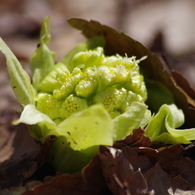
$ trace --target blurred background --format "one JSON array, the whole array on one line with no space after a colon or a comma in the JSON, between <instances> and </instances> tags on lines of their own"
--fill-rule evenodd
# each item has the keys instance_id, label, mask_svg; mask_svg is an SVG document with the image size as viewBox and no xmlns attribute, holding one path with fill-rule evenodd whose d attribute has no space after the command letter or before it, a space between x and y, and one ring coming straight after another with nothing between
<instances>
[{"instance_id":1,"label":"blurred background","mask_svg":"<svg viewBox=\"0 0 195 195\"><path fill-rule=\"evenodd\" d=\"M85 40L78 30L72 29L66 21L67 19L76 17L88 20L94 20L111 27L132 37L140 42L152 51L165 55L173 68L181 72L189 81L192 86L195 90L195 1L193 0L105 0L20 0L0 0L0 35L8 45L23 65L27 65L29 58L35 49L39 41L39 35L41 24L45 16L50 16L51 20L51 27L52 39L50 47L57 55L57 60L59 60L73 47L78 43ZM9 85L8 77L5 62L4 56L0 53L0 110L4 110L8 108L11 102L15 99Z\"/></svg>"}]
</instances>

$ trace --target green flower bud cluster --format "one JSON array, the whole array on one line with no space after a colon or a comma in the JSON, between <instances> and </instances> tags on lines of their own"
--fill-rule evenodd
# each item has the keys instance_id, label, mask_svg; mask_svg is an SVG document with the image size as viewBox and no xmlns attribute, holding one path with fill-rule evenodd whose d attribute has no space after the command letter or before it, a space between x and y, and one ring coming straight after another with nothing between
<instances>
[{"instance_id":1,"label":"green flower bud cluster","mask_svg":"<svg viewBox=\"0 0 195 195\"><path fill-rule=\"evenodd\" d=\"M52 86L48 91L48 86L44 92L44 87L41 87L36 99L37 109L46 114L53 120L61 120L65 119L76 112L84 109L94 104L103 104L105 108L110 114L112 118L124 113L133 101L144 102L147 97L146 87L144 82L143 77L140 73L138 63L141 62L134 57L124 57L119 55L106 57L102 47L95 48L97 49L79 52L73 56L68 65L66 64L57 64L58 67L51 71L49 76L48 76L41 82Z\"/></svg>"}]
</instances>

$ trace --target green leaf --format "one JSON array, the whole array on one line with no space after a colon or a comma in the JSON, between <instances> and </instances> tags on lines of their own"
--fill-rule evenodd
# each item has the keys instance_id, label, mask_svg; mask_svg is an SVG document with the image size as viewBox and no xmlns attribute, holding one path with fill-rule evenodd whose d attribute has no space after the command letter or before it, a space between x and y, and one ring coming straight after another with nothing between
<instances>
[{"instance_id":1,"label":"green leaf","mask_svg":"<svg viewBox=\"0 0 195 195\"><path fill-rule=\"evenodd\" d=\"M92 37L94 38L89 39L86 41L79 44L75 47L67 54L64 57L64 58L60 61L66 65L70 72L72 72L72 71L74 67L71 67L69 64L69 63L73 56L79 52L88 50L93 49L94 49L99 46L102 46L102 48L105 44L105 39L103 37L99 36L95 37Z\"/></svg>"},{"instance_id":2,"label":"green leaf","mask_svg":"<svg viewBox=\"0 0 195 195\"><path fill-rule=\"evenodd\" d=\"M53 126L55 123L46 115L37 110L34 105L30 104L25 106L23 111L19 119L14 122L15 126L16 125L20 123L23 123L31 125L36 124L40 122L47 122Z\"/></svg>"},{"instance_id":3,"label":"green leaf","mask_svg":"<svg viewBox=\"0 0 195 195\"><path fill-rule=\"evenodd\" d=\"M10 79L10 83L13 90L20 104L24 106L28 104L34 104L34 98L35 92L31 84L29 75L28 75L19 62L15 56L9 48L1 38L0 39L0 51L5 54L6 60L7 62L8 72Z\"/></svg>"},{"instance_id":4,"label":"green leaf","mask_svg":"<svg viewBox=\"0 0 195 195\"><path fill-rule=\"evenodd\" d=\"M102 105L98 104L74 114L62 122L57 126L56 130L59 135L56 141L53 143L49 152L48 161L50 163L58 170L68 173L72 173L80 171L83 167L89 163L93 156L97 154L98 152L99 145L107 145L111 146L113 143L113 124L111 119L107 112Z\"/></svg>"},{"instance_id":5,"label":"green leaf","mask_svg":"<svg viewBox=\"0 0 195 195\"><path fill-rule=\"evenodd\" d=\"M180 144L184 143L182 144L187 144L191 143L191 142L187 140L182 136L181 135L176 137L171 134L167 132L165 132L161 134L154 139L154 141L161 142L167 144Z\"/></svg>"},{"instance_id":6,"label":"green leaf","mask_svg":"<svg viewBox=\"0 0 195 195\"><path fill-rule=\"evenodd\" d=\"M53 68L55 64L55 54L49 50L48 46L50 39L49 21L49 17L46 17L43 22L41 31L40 40L40 44L37 49L32 55L30 61L30 66L32 73L33 81L33 85L37 91L38 89L39 91L39 86L41 82L49 73Z\"/></svg>"},{"instance_id":7,"label":"green leaf","mask_svg":"<svg viewBox=\"0 0 195 195\"><path fill-rule=\"evenodd\" d=\"M66 137L67 141L70 145L71 148L75 150L82 150L93 146L100 145L112 145L113 143L113 124L111 119L109 115L103 106L99 104L90 107L74 114L72 115L62 122L56 127L56 131L61 135L63 135Z\"/></svg>"},{"instance_id":8,"label":"green leaf","mask_svg":"<svg viewBox=\"0 0 195 195\"><path fill-rule=\"evenodd\" d=\"M124 139L127 135L131 134L133 130L140 127L144 127L148 122L151 116L150 112L151 111L147 110L147 105L143 103L137 102L132 102L130 106L128 108L126 112L120 115L113 119L115 132L116 133L115 138L115 140L119 140Z\"/></svg>"},{"instance_id":9,"label":"green leaf","mask_svg":"<svg viewBox=\"0 0 195 195\"><path fill-rule=\"evenodd\" d=\"M96 155L98 152L99 146L94 146L80 151L76 150L73 150L70 146L68 141L67 143L67 140L65 136L58 136L57 139L52 145L49 151L49 156L48 154L47 162L51 164L52 166L56 168L57 171L68 173L75 173L80 171L91 161L92 157Z\"/></svg>"},{"instance_id":10,"label":"green leaf","mask_svg":"<svg viewBox=\"0 0 195 195\"><path fill-rule=\"evenodd\" d=\"M34 128L33 131L42 131L40 132L34 132L33 134L35 139L40 139L50 132L51 130L55 129L56 125L48 116L42 113L36 109L34 105L30 104L29 104L24 107L24 108L19 119L13 122L14 125L16 125L20 123L24 123L30 125L34 125L39 124L39 128ZM52 132L55 133L52 135L58 135L56 131Z\"/></svg>"},{"instance_id":11,"label":"green leaf","mask_svg":"<svg viewBox=\"0 0 195 195\"><path fill-rule=\"evenodd\" d=\"M182 144L180 143L186 144L190 143L190 140L195 140L195 128L189 129L175 129L181 126L184 122L184 116L183 111L177 108L176 105L172 104L173 105L169 105L163 104L165 105L162 105L158 112L152 119L146 128L146 135L152 138L152 140L162 142L168 144Z\"/></svg>"}]
</instances>

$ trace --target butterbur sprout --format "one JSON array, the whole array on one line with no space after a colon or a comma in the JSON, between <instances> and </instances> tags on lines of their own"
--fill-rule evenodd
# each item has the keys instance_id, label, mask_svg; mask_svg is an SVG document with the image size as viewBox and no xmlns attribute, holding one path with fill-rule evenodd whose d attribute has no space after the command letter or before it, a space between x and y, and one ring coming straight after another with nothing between
<instances>
[{"instance_id":1,"label":"butterbur sprout","mask_svg":"<svg viewBox=\"0 0 195 195\"><path fill-rule=\"evenodd\" d=\"M93 156L97 154L100 145L112 146L115 141L124 139L127 135L131 134L134 129L141 127L146 128L146 135L150 136L152 140L162 141L166 143L188 143L195 138L195 129L179 130L175 129L183 124L184 120L183 112L177 108L175 104L163 104L156 115L151 116L151 112L146 104L148 94L145 82L146 78L140 73L139 63L147 56L137 60L136 56L122 56L118 54L111 56L106 56L104 52L105 41L103 37L94 37L80 44L71 50L61 61L56 63L55 59L55 55L48 47L51 38L49 30L49 18L45 18L42 26L40 38L40 45L32 55L30 61L30 65L32 73L32 85L29 77L16 58L1 38L0 41L0 50L6 55L10 83L20 104L24 107L19 119L14 124L24 123L30 125L30 135L39 142L43 143L49 135L54 135L58 138L52 145L49 152L47 161L54 166L56 170L69 173L73 173L79 171L90 162Z\"/></svg>"}]
</instances>

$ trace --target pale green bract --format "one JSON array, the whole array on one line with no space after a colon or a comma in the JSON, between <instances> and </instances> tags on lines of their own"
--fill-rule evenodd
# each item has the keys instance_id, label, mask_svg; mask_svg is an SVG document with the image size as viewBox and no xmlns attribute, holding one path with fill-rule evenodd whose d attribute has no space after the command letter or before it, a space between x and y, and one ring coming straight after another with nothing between
<instances>
[{"instance_id":1,"label":"pale green bract","mask_svg":"<svg viewBox=\"0 0 195 195\"><path fill-rule=\"evenodd\" d=\"M40 44L36 51L33 54L30 61L30 65L32 73L32 85L28 75L24 70L14 55L0 38L0 50L6 55L9 77L10 75L11 85L19 101L24 108L19 119L14 124L24 123L30 125L30 135L42 143L51 135L57 136L57 140L53 143L48 156L48 162L52 164L57 170L71 173L79 171L90 162L91 158L98 153L98 149L100 145L112 146L115 141L123 139L135 129L141 127L146 127L146 134L154 140L169 143L189 143L189 140L195 139L195 129L181 130L176 130L184 121L184 115L174 104L168 105L162 105L159 111L155 116L151 117L151 112L145 102L147 98L147 92L143 76L140 73L138 64L144 59L138 60L134 57L116 55L112 56L105 56L103 47L106 41L101 37L95 37L85 42L80 44L73 49L58 63L55 62L55 54L51 52L48 46L50 40L49 23L49 18L45 18L41 31ZM149 90L152 95L154 81ZM166 102L164 98L166 94L162 95L161 102ZM163 93L170 93L161 86ZM172 102L172 98L170 98L168 103Z\"/></svg>"},{"instance_id":2,"label":"pale green bract","mask_svg":"<svg viewBox=\"0 0 195 195\"><path fill-rule=\"evenodd\" d=\"M184 116L183 111L177 108L174 104L169 105L165 104L163 105L162 105L157 114L153 117L149 123L146 128L146 135L147 135L155 141L162 142L168 144L178 144L182 143L185 144L189 144L191 140L195 140L195 130L194 128L190 129L175 129L183 125L184 121Z\"/></svg>"}]
</instances>

